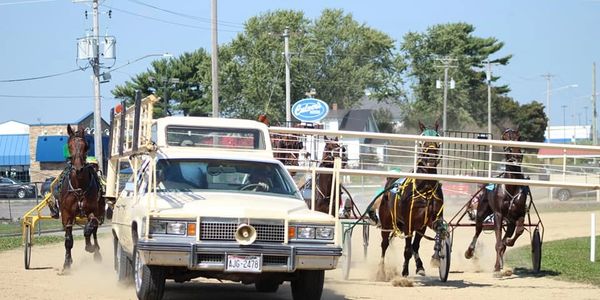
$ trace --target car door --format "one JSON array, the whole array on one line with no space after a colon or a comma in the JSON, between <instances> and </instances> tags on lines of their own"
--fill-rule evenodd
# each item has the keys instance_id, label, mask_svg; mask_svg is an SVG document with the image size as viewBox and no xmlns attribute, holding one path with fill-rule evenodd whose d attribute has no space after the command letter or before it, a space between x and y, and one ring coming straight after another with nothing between
<instances>
[{"instance_id":1,"label":"car door","mask_svg":"<svg viewBox=\"0 0 600 300\"><path fill-rule=\"evenodd\" d=\"M16 191L16 186L13 181L7 178L0 178L0 196L5 197L11 197L15 195Z\"/></svg>"}]
</instances>

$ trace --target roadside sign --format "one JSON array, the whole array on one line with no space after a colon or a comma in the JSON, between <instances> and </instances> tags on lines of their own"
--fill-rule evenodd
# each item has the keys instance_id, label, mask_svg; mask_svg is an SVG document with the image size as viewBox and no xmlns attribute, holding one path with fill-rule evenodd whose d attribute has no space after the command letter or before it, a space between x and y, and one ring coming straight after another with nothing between
<instances>
[{"instance_id":1,"label":"roadside sign","mask_svg":"<svg viewBox=\"0 0 600 300\"><path fill-rule=\"evenodd\" d=\"M327 103L321 100L313 98L307 98L297 101L292 107L292 115L297 119L302 122L317 122L321 120L328 114L329 110Z\"/></svg>"}]
</instances>

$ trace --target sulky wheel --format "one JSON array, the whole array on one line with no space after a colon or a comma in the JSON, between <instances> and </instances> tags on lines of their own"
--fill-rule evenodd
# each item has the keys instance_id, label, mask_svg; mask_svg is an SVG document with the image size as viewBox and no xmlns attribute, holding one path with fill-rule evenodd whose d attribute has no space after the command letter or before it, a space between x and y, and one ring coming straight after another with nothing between
<instances>
[{"instance_id":1,"label":"sulky wheel","mask_svg":"<svg viewBox=\"0 0 600 300\"><path fill-rule=\"evenodd\" d=\"M30 265L31 256L32 238L32 230L30 225L26 225L25 227L24 234L24 263L25 269L29 269Z\"/></svg>"},{"instance_id":2,"label":"sulky wheel","mask_svg":"<svg viewBox=\"0 0 600 300\"><path fill-rule=\"evenodd\" d=\"M366 260L367 258L369 242L370 226L369 224L363 224L363 251L364 259Z\"/></svg>"},{"instance_id":3,"label":"sulky wheel","mask_svg":"<svg viewBox=\"0 0 600 300\"><path fill-rule=\"evenodd\" d=\"M343 250L345 258L343 266L343 279L346 280L349 278L349 274L351 265L351 250L352 229L347 229L346 231L345 229L343 240L344 238Z\"/></svg>"},{"instance_id":4,"label":"sulky wheel","mask_svg":"<svg viewBox=\"0 0 600 300\"><path fill-rule=\"evenodd\" d=\"M540 235L538 228L536 228L533 233L531 244L532 250L531 248L532 254L532 264L533 272L535 273L539 273L541 268L542 245L542 243Z\"/></svg>"},{"instance_id":5,"label":"sulky wheel","mask_svg":"<svg viewBox=\"0 0 600 300\"><path fill-rule=\"evenodd\" d=\"M450 240L451 239L447 238L441 241L440 258L439 275L440 279L442 282L446 282L447 280L450 268L451 258L451 245Z\"/></svg>"}]
</instances>

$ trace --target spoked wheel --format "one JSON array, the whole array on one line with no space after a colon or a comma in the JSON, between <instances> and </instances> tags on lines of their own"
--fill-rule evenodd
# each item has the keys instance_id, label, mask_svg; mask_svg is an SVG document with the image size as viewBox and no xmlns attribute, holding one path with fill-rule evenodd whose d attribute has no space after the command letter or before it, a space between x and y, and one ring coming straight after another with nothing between
<instances>
[{"instance_id":1,"label":"spoked wheel","mask_svg":"<svg viewBox=\"0 0 600 300\"><path fill-rule=\"evenodd\" d=\"M31 253L32 241L31 243L32 237L32 230L30 225L26 225L25 228L24 232L25 236L24 243L24 263L25 269L29 269L30 267Z\"/></svg>"},{"instance_id":2,"label":"spoked wheel","mask_svg":"<svg viewBox=\"0 0 600 300\"><path fill-rule=\"evenodd\" d=\"M540 272L541 268L542 245L542 243L540 235L538 228L536 228L533 233L531 244L532 248L532 262L533 272L536 273Z\"/></svg>"},{"instance_id":3,"label":"spoked wheel","mask_svg":"<svg viewBox=\"0 0 600 300\"><path fill-rule=\"evenodd\" d=\"M344 240L343 251L345 258L345 260L343 266L343 277L346 281L349 277L349 275L351 264L351 248L352 229L346 229L344 233Z\"/></svg>"},{"instance_id":4,"label":"spoked wheel","mask_svg":"<svg viewBox=\"0 0 600 300\"><path fill-rule=\"evenodd\" d=\"M451 238L447 238L441 241L440 253L439 254L440 258L439 275L440 279L442 282L446 282L447 280L450 268L451 258L451 244L450 242Z\"/></svg>"},{"instance_id":5,"label":"spoked wheel","mask_svg":"<svg viewBox=\"0 0 600 300\"><path fill-rule=\"evenodd\" d=\"M363 224L363 251L364 259L366 260L367 258L369 242L369 235L370 225L368 224Z\"/></svg>"}]
</instances>

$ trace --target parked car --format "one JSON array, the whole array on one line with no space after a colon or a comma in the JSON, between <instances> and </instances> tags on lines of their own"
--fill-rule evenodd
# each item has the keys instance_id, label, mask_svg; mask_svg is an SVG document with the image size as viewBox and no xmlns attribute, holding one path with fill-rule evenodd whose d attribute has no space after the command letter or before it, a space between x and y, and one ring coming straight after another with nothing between
<instances>
[{"instance_id":1,"label":"parked car","mask_svg":"<svg viewBox=\"0 0 600 300\"><path fill-rule=\"evenodd\" d=\"M5 198L15 197L21 199L29 197L35 197L35 186L30 184L23 183L19 181L9 178L4 177L0 177L0 197L7 197Z\"/></svg>"},{"instance_id":2,"label":"parked car","mask_svg":"<svg viewBox=\"0 0 600 300\"><path fill-rule=\"evenodd\" d=\"M550 179L554 181L564 181L572 183L585 183L592 184L600 182L600 174L594 173L594 169L578 166L568 166L564 175L561 170L555 172L550 175ZM574 197L589 197L591 198L596 196L596 191L591 189L568 187L555 187L552 196L560 201L566 201Z\"/></svg>"},{"instance_id":3,"label":"parked car","mask_svg":"<svg viewBox=\"0 0 600 300\"><path fill-rule=\"evenodd\" d=\"M43 197L44 197L46 193L50 192L50 188L51 184L55 179L55 177L47 177L43 183L42 184L40 190L40 196Z\"/></svg>"}]
</instances>

